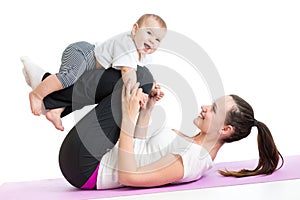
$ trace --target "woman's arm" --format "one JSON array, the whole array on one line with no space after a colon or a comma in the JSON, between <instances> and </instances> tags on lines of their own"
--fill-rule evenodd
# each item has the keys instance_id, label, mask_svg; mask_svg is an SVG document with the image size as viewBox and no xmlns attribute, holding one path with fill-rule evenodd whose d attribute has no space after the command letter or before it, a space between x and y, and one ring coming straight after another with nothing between
<instances>
[{"instance_id":1,"label":"woman's arm","mask_svg":"<svg viewBox=\"0 0 300 200\"><path fill-rule=\"evenodd\" d=\"M119 172L119 182L124 185L128 186L141 187L151 187L163 185L168 184L174 182L183 178L184 172L183 162L182 161L181 156L178 155L168 154L157 161L148 165L138 168L131 166L132 168L125 170L127 171L121 170ZM135 162L134 155L135 154L124 156L125 162ZM132 161L129 158L129 156L131 156Z\"/></svg>"},{"instance_id":2,"label":"woman's arm","mask_svg":"<svg viewBox=\"0 0 300 200\"><path fill-rule=\"evenodd\" d=\"M123 117L121 127L119 147L118 154L118 164L119 168L118 177L120 183L129 186L146 187L157 186L167 184L178 180L182 178L184 170L182 160L180 156L178 155L169 154L160 159L155 162L145 166L138 167L136 163L133 145L133 138L136 122L135 120L138 113L139 107L139 96L142 92L141 89L137 89L138 85L137 83L131 92L129 88L127 83L125 88L123 88L122 97L122 109ZM146 118L143 122L147 122Z\"/></svg>"},{"instance_id":3,"label":"woman's arm","mask_svg":"<svg viewBox=\"0 0 300 200\"><path fill-rule=\"evenodd\" d=\"M134 136L135 138L144 139L147 137L147 133L150 119L151 117L151 111L146 109L141 109L141 110L138 117L136 127L135 126Z\"/></svg>"}]
</instances>

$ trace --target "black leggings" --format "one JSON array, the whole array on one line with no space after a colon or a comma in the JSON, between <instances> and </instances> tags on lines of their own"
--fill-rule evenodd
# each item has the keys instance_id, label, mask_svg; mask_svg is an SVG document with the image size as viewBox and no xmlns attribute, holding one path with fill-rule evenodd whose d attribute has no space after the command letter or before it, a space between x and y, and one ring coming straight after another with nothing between
<instances>
[{"instance_id":1,"label":"black leggings","mask_svg":"<svg viewBox=\"0 0 300 200\"><path fill-rule=\"evenodd\" d=\"M63 142L59 154L59 164L63 175L73 186L80 188L86 183L97 167L103 155L114 146L119 138L121 118L121 94L123 82L121 78L121 74L119 70L110 68L105 70L95 70L89 71L83 74L74 85L59 91L53 93L47 96L44 100L45 107L48 109L66 107L65 111L61 114L64 116L75 110L79 109L86 105L99 104L82 118L69 132ZM153 77L149 70L145 67L137 67L137 81L140 82L144 92L149 94L153 84Z\"/></svg>"}]
</instances>

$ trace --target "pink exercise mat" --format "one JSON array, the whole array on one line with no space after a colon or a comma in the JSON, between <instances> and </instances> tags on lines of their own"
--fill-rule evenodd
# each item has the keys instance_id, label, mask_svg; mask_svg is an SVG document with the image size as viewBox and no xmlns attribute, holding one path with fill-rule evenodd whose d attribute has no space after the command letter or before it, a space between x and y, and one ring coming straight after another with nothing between
<instances>
[{"instance_id":1,"label":"pink exercise mat","mask_svg":"<svg viewBox=\"0 0 300 200\"><path fill-rule=\"evenodd\" d=\"M152 188L132 188L128 187L106 190L79 190L74 188L64 179L53 179L34 181L4 183L0 188L0 199L6 200L15 199L28 199L33 200L37 199L50 200L56 200L60 199L65 200L70 200L100 198L107 198L112 197L134 195L154 193L196 189L227 186L246 184L269 182L296 179L300 179L300 155L296 156L291 156L285 157L285 163L283 168L268 176L260 176L241 178L224 177L217 173L219 169L224 169L233 170L245 168L252 169L256 166L258 160L252 160L233 162L216 163L212 169L203 177L197 181L189 183L177 185L170 185Z\"/></svg>"}]
</instances>

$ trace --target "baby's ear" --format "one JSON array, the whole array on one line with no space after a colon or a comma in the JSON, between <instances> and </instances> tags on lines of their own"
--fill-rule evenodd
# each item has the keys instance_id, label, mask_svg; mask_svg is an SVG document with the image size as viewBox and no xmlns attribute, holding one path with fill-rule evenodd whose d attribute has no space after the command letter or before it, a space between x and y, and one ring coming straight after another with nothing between
<instances>
[{"instance_id":1,"label":"baby's ear","mask_svg":"<svg viewBox=\"0 0 300 200\"><path fill-rule=\"evenodd\" d=\"M133 25L131 33L133 36L135 35L137 30L139 27L140 26L136 23L134 24Z\"/></svg>"}]
</instances>

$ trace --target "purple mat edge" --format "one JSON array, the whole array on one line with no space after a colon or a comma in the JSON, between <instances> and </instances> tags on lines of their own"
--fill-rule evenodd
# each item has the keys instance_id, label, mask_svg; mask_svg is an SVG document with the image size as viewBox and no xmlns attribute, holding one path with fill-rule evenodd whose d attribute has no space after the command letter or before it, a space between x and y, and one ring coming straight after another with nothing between
<instances>
[{"instance_id":1,"label":"purple mat edge","mask_svg":"<svg viewBox=\"0 0 300 200\"><path fill-rule=\"evenodd\" d=\"M133 195L148 194L152 193L177 191L198 189L218 187L248 184L278 181L297 179L300 179L300 170L297 170L297 166L300 166L300 155L294 156L285 156L285 164L282 168L271 175L267 176L260 176L240 178L223 177L216 172L220 169L236 170L235 169L247 168L251 169L255 167L257 163L257 160L252 160L231 162L217 163L214 166L206 175L199 180L190 183L177 185L171 185L153 188L143 188L139 189L135 188L127 188L129 187L108 190L88 191L78 190L69 185L63 178L59 179L51 179L35 181L5 183L0 186L0 199L17 199L26 197L26 199L40 199L42 195L44 199L62 199L66 200L71 199L81 199L104 198Z\"/></svg>"}]
</instances>

